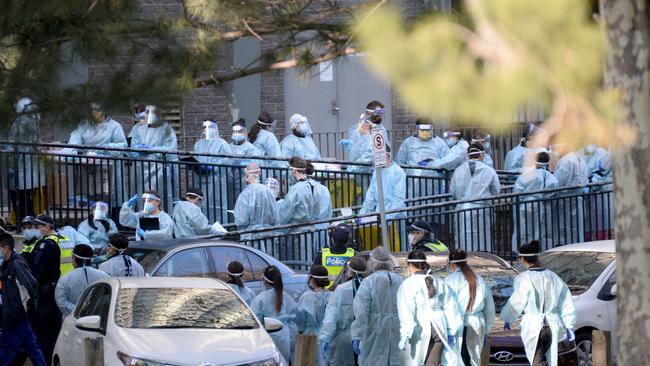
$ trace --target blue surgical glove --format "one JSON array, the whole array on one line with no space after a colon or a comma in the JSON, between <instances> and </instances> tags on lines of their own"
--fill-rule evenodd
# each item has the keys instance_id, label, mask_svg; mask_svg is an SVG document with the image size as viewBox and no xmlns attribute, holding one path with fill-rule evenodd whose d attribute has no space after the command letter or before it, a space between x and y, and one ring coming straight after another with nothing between
<instances>
[{"instance_id":1,"label":"blue surgical glove","mask_svg":"<svg viewBox=\"0 0 650 366\"><path fill-rule=\"evenodd\" d=\"M352 141L348 139L341 139L338 144L344 147L348 147L352 145Z\"/></svg>"},{"instance_id":2,"label":"blue surgical glove","mask_svg":"<svg viewBox=\"0 0 650 366\"><path fill-rule=\"evenodd\" d=\"M130 198L127 203L128 206L133 208L134 207L135 207L139 198L138 194L136 194Z\"/></svg>"},{"instance_id":3,"label":"blue surgical glove","mask_svg":"<svg viewBox=\"0 0 650 366\"><path fill-rule=\"evenodd\" d=\"M506 330L512 330L510 323L506 323L508 322L504 323L504 325L503 329Z\"/></svg>"},{"instance_id":4,"label":"blue surgical glove","mask_svg":"<svg viewBox=\"0 0 650 366\"><path fill-rule=\"evenodd\" d=\"M428 164L428 162L424 160L417 162L418 167L419 166L426 167Z\"/></svg>"},{"instance_id":5,"label":"blue surgical glove","mask_svg":"<svg viewBox=\"0 0 650 366\"><path fill-rule=\"evenodd\" d=\"M575 341L575 334L573 330L574 329L567 329L566 332L567 338L569 342L571 342Z\"/></svg>"},{"instance_id":6,"label":"blue surgical glove","mask_svg":"<svg viewBox=\"0 0 650 366\"><path fill-rule=\"evenodd\" d=\"M321 342L321 355L323 359L327 359L328 358L329 342Z\"/></svg>"},{"instance_id":7,"label":"blue surgical glove","mask_svg":"<svg viewBox=\"0 0 650 366\"><path fill-rule=\"evenodd\" d=\"M139 237L144 239L145 231L140 228L138 228L137 227L136 232Z\"/></svg>"},{"instance_id":8,"label":"blue surgical glove","mask_svg":"<svg viewBox=\"0 0 650 366\"><path fill-rule=\"evenodd\" d=\"M353 351L357 356L360 355L360 341L358 340L353 340L352 343L352 347Z\"/></svg>"},{"instance_id":9,"label":"blue surgical glove","mask_svg":"<svg viewBox=\"0 0 650 366\"><path fill-rule=\"evenodd\" d=\"M449 346L453 348L456 343L456 337L453 335L448 335L448 342Z\"/></svg>"}]
</instances>

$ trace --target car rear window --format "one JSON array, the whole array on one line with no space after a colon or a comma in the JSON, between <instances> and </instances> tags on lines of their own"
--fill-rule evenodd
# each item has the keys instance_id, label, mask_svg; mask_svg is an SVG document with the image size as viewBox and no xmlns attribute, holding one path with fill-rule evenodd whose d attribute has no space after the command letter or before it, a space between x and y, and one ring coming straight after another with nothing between
<instances>
[{"instance_id":1,"label":"car rear window","mask_svg":"<svg viewBox=\"0 0 650 366\"><path fill-rule=\"evenodd\" d=\"M153 329L158 328L196 328L219 329L253 329L258 328L258 324L254 316L239 298L229 289L195 288L121 288L118 293L114 316L116 325L125 328Z\"/></svg>"},{"instance_id":2,"label":"car rear window","mask_svg":"<svg viewBox=\"0 0 650 366\"><path fill-rule=\"evenodd\" d=\"M590 252L582 251L578 252L562 251L557 252L547 252L540 255L539 258L542 265L546 268L554 272L567 284L573 295L578 295L588 290L603 271L615 258L615 253L599 252Z\"/></svg>"},{"instance_id":3,"label":"car rear window","mask_svg":"<svg viewBox=\"0 0 650 366\"><path fill-rule=\"evenodd\" d=\"M128 254L141 264L145 272L146 273L150 273L158 262L168 253L162 250L141 248L129 248L127 251Z\"/></svg>"}]
</instances>

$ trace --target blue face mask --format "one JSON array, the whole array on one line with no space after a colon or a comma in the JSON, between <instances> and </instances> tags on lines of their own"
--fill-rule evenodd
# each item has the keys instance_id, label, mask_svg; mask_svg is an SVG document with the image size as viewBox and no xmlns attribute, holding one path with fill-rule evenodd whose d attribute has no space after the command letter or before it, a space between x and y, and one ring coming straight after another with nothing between
<instances>
[{"instance_id":1,"label":"blue face mask","mask_svg":"<svg viewBox=\"0 0 650 366\"><path fill-rule=\"evenodd\" d=\"M40 238L42 235L39 229L27 229L23 231L23 234L27 240L40 239Z\"/></svg>"},{"instance_id":2,"label":"blue face mask","mask_svg":"<svg viewBox=\"0 0 650 366\"><path fill-rule=\"evenodd\" d=\"M485 151L489 150L490 148L490 142L485 142L483 145Z\"/></svg>"},{"instance_id":3,"label":"blue face mask","mask_svg":"<svg viewBox=\"0 0 650 366\"><path fill-rule=\"evenodd\" d=\"M453 139L447 139L446 142L449 147L452 147L458 142Z\"/></svg>"},{"instance_id":4,"label":"blue face mask","mask_svg":"<svg viewBox=\"0 0 650 366\"><path fill-rule=\"evenodd\" d=\"M232 136L232 140L235 142L240 143L244 141L245 140L245 136L241 134L233 134Z\"/></svg>"},{"instance_id":5,"label":"blue face mask","mask_svg":"<svg viewBox=\"0 0 650 366\"><path fill-rule=\"evenodd\" d=\"M155 210L155 206L153 204L147 203L144 206L144 212L148 214L150 214Z\"/></svg>"}]
</instances>

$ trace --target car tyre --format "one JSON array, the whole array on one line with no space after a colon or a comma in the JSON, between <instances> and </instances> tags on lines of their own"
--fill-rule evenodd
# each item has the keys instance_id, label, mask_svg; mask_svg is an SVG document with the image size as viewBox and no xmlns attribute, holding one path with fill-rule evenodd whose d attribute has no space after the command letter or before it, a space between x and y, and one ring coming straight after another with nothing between
<instances>
[{"instance_id":1,"label":"car tyre","mask_svg":"<svg viewBox=\"0 0 650 366\"><path fill-rule=\"evenodd\" d=\"M581 332L576 335L576 349L578 357L578 366L592 366L592 348L593 346L591 334L590 332Z\"/></svg>"}]
</instances>

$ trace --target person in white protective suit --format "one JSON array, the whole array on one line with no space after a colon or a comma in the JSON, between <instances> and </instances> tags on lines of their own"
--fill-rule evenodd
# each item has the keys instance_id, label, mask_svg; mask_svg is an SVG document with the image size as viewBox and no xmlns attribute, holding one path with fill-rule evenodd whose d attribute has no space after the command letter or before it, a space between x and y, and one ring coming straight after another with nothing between
<instances>
[{"instance_id":1,"label":"person in white protective suit","mask_svg":"<svg viewBox=\"0 0 650 366\"><path fill-rule=\"evenodd\" d=\"M504 329L510 329L510 325L523 313L521 325L521 336L528 361L534 366L558 366L558 342L562 340L565 334L567 339L571 342L575 340L574 328L577 316L570 290L560 277L551 271L541 267L537 255L539 251L539 243L534 241L529 244L524 245L520 248L518 260L528 269L515 277L513 293L499 315L505 323Z\"/></svg>"},{"instance_id":2,"label":"person in white protective suit","mask_svg":"<svg viewBox=\"0 0 650 366\"><path fill-rule=\"evenodd\" d=\"M286 361L289 362L292 358L295 340L297 333L295 323L296 311L297 305L290 295L283 291L283 286L282 275L279 269L274 266L270 266L265 269L262 277L265 285L268 289L258 294L252 302L251 309L260 321L264 322L264 317L270 317L278 320L282 322L284 326L280 331L269 334Z\"/></svg>"},{"instance_id":3,"label":"person in white protective suit","mask_svg":"<svg viewBox=\"0 0 650 366\"><path fill-rule=\"evenodd\" d=\"M456 200L472 200L482 198L487 198L484 200L464 203L457 205L457 212L456 217L457 227L456 234L458 247L464 250L483 251L492 252L492 212L490 197L499 193L501 188L499 180L495 170L482 162L483 154L482 146L478 144L472 144L468 150L470 161L464 163L455 170L451 180L450 192Z\"/></svg>"},{"instance_id":4,"label":"person in white protective suit","mask_svg":"<svg viewBox=\"0 0 650 366\"><path fill-rule=\"evenodd\" d=\"M311 137L313 133L306 117L300 114L295 114L290 117L290 126L292 134L285 137L280 143L282 157L288 158L299 157L308 160L321 160L321 153Z\"/></svg>"},{"instance_id":5,"label":"person in white protective suit","mask_svg":"<svg viewBox=\"0 0 650 366\"><path fill-rule=\"evenodd\" d=\"M173 239L174 222L170 216L160 209L160 194L156 191L150 190L142 195L142 199L144 203L143 211L135 213L134 209L140 197L136 194L121 206L119 217L119 223L123 226L135 228L136 236L136 240L156 240ZM158 229L149 229L140 227L140 218L158 218Z\"/></svg>"},{"instance_id":6,"label":"person in white protective suit","mask_svg":"<svg viewBox=\"0 0 650 366\"><path fill-rule=\"evenodd\" d=\"M325 290L329 283L329 277L327 269L321 265L316 264L310 267L308 282L308 286L311 291L307 291L302 294L297 304L296 320L295 321L298 332L303 335L309 335L318 336L324 317L329 298L332 293ZM318 349L314 358L317 365L326 365L326 361L327 353L322 353L322 349Z\"/></svg>"},{"instance_id":7,"label":"person in white protective suit","mask_svg":"<svg viewBox=\"0 0 650 366\"><path fill-rule=\"evenodd\" d=\"M401 276L394 272L394 259L384 247L377 247L371 254L368 266L371 273L361 284L355 298L353 307L355 318L351 326L352 349L358 356L359 366L390 365L400 365L400 352L398 348L400 337L399 330L400 326L397 308L397 292L403 280Z\"/></svg>"},{"instance_id":8,"label":"person in white protective suit","mask_svg":"<svg viewBox=\"0 0 650 366\"><path fill-rule=\"evenodd\" d=\"M245 270L244 266L241 262L237 261L233 261L228 264L227 271L228 276L227 281L228 286L242 298L247 305L251 306L255 296L253 291L245 285L242 278L245 274Z\"/></svg>"},{"instance_id":9,"label":"person in white protective suit","mask_svg":"<svg viewBox=\"0 0 650 366\"><path fill-rule=\"evenodd\" d=\"M79 244L74 247L73 252L72 264L75 269L59 279L56 286L54 295L56 303L64 317L73 312L78 301L87 287L99 280L109 276L104 272L96 269L90 266L93 254L93 248L86 244Z\"/></svg>"},{"instance_id":10,"label":"person in white protective suit","mask_svg":"<svg viewBox=\"0 0 650 366\"><path fill-rule=\"evenodd\" d=\"M584 242L584 219L583 198L582 196L587 188L581 187L576 188L564 190L558 194L567 198L556 201L558 230L557 234L556 245ZM553 172L558 181L560 188L566 188L579 186L589 184L587 164L579 154L575 152L567 152L568 145L555 145L552 150L559 153L561 157L557 163Z\"/></svg>"},{"instance_id":11,"label":"person in white protective suit","mask_svg":"<svg viewBox=\"0 0 650 366\"><path fill-rule=\"evenodd\" d=\"M456 341L456 333L462 328L463 323L454 298L443 281L430 273L430 269L424 252L416 250L409 253L407 260L410 276L404 280L397 293L397 304L400 321L400 330L401 338L398 347L402 352L400 365L405 366L421 366L458 365L459 356L454 348Z\"/></svg>"},{"instance_id":12,"label":"person in white protective suit","mask_svg":"<svg viewBox=\"0 0 650 366\"><path fill-rule=\"evenodd\" d=\"M355 355L351 346L351 325L354 320L354 312L353 307L354 299L362 282L367 269L366 259L361 256L354 256L347 263L347 281L339 285L333 290L334 292L330 297L318 338L321 354L327 355L327 359L331 365L344 366L355 366Z\"/></svg>"},{"instance_id":13,"label":"person in white protective suit","mask_svg":"<svg viewBox=\"0 0 650 366\"><path fill-rule=\"evenodd\" d=\"M108 253L111 258L99 265L99 270L104 272L113 277L143 277L145 274L143 267L134 259L127 254L126 251L129 242L127 237L119 233L109 235L109 242Z\"/></svg>"},{"instance_id":14,"label":"person in white protective suit","mask_svg":"<svg viewBox=\"0 0 650 366\"><path fill-rule=\"evenodd\" d=\"M444 280L451 294L456 300L457 308L464 323L456 333L455 351L460 355L463 366L481 366L481 353L495 318L495 308L491 289L482 278L473 271L467 262L467 253L462 250L453 250L449 256L449 262L452 273Z\"/></svg>"},{"instance_id":15,"label":"person in white protective suit","mask_svg":"<svg viewBox=\"0 0 650 366\"><path fill-rule=\"evenodd\" d=\"M443 157L432 162L428 166L435 169L443 169L451 172L468 160L468 153L469 143L463 139L460 131L456 129L448 129L443 134L443 138L450 149L450 152Z\"/></svg>"},{"instance_id":16,"label":"person in white protective suit","mask_svg":"<svg viewBox=\"0 0 650 366\"><path fill-rule=\"evenodd\" d=\"M491 146L491 136L483 131L478 131L473 134L471 141L471 145L477 143L482 145L484 150L484 155L483 162L489 166L495 169L493 159L489 153Z\"/></svg>"}]
</instances>

